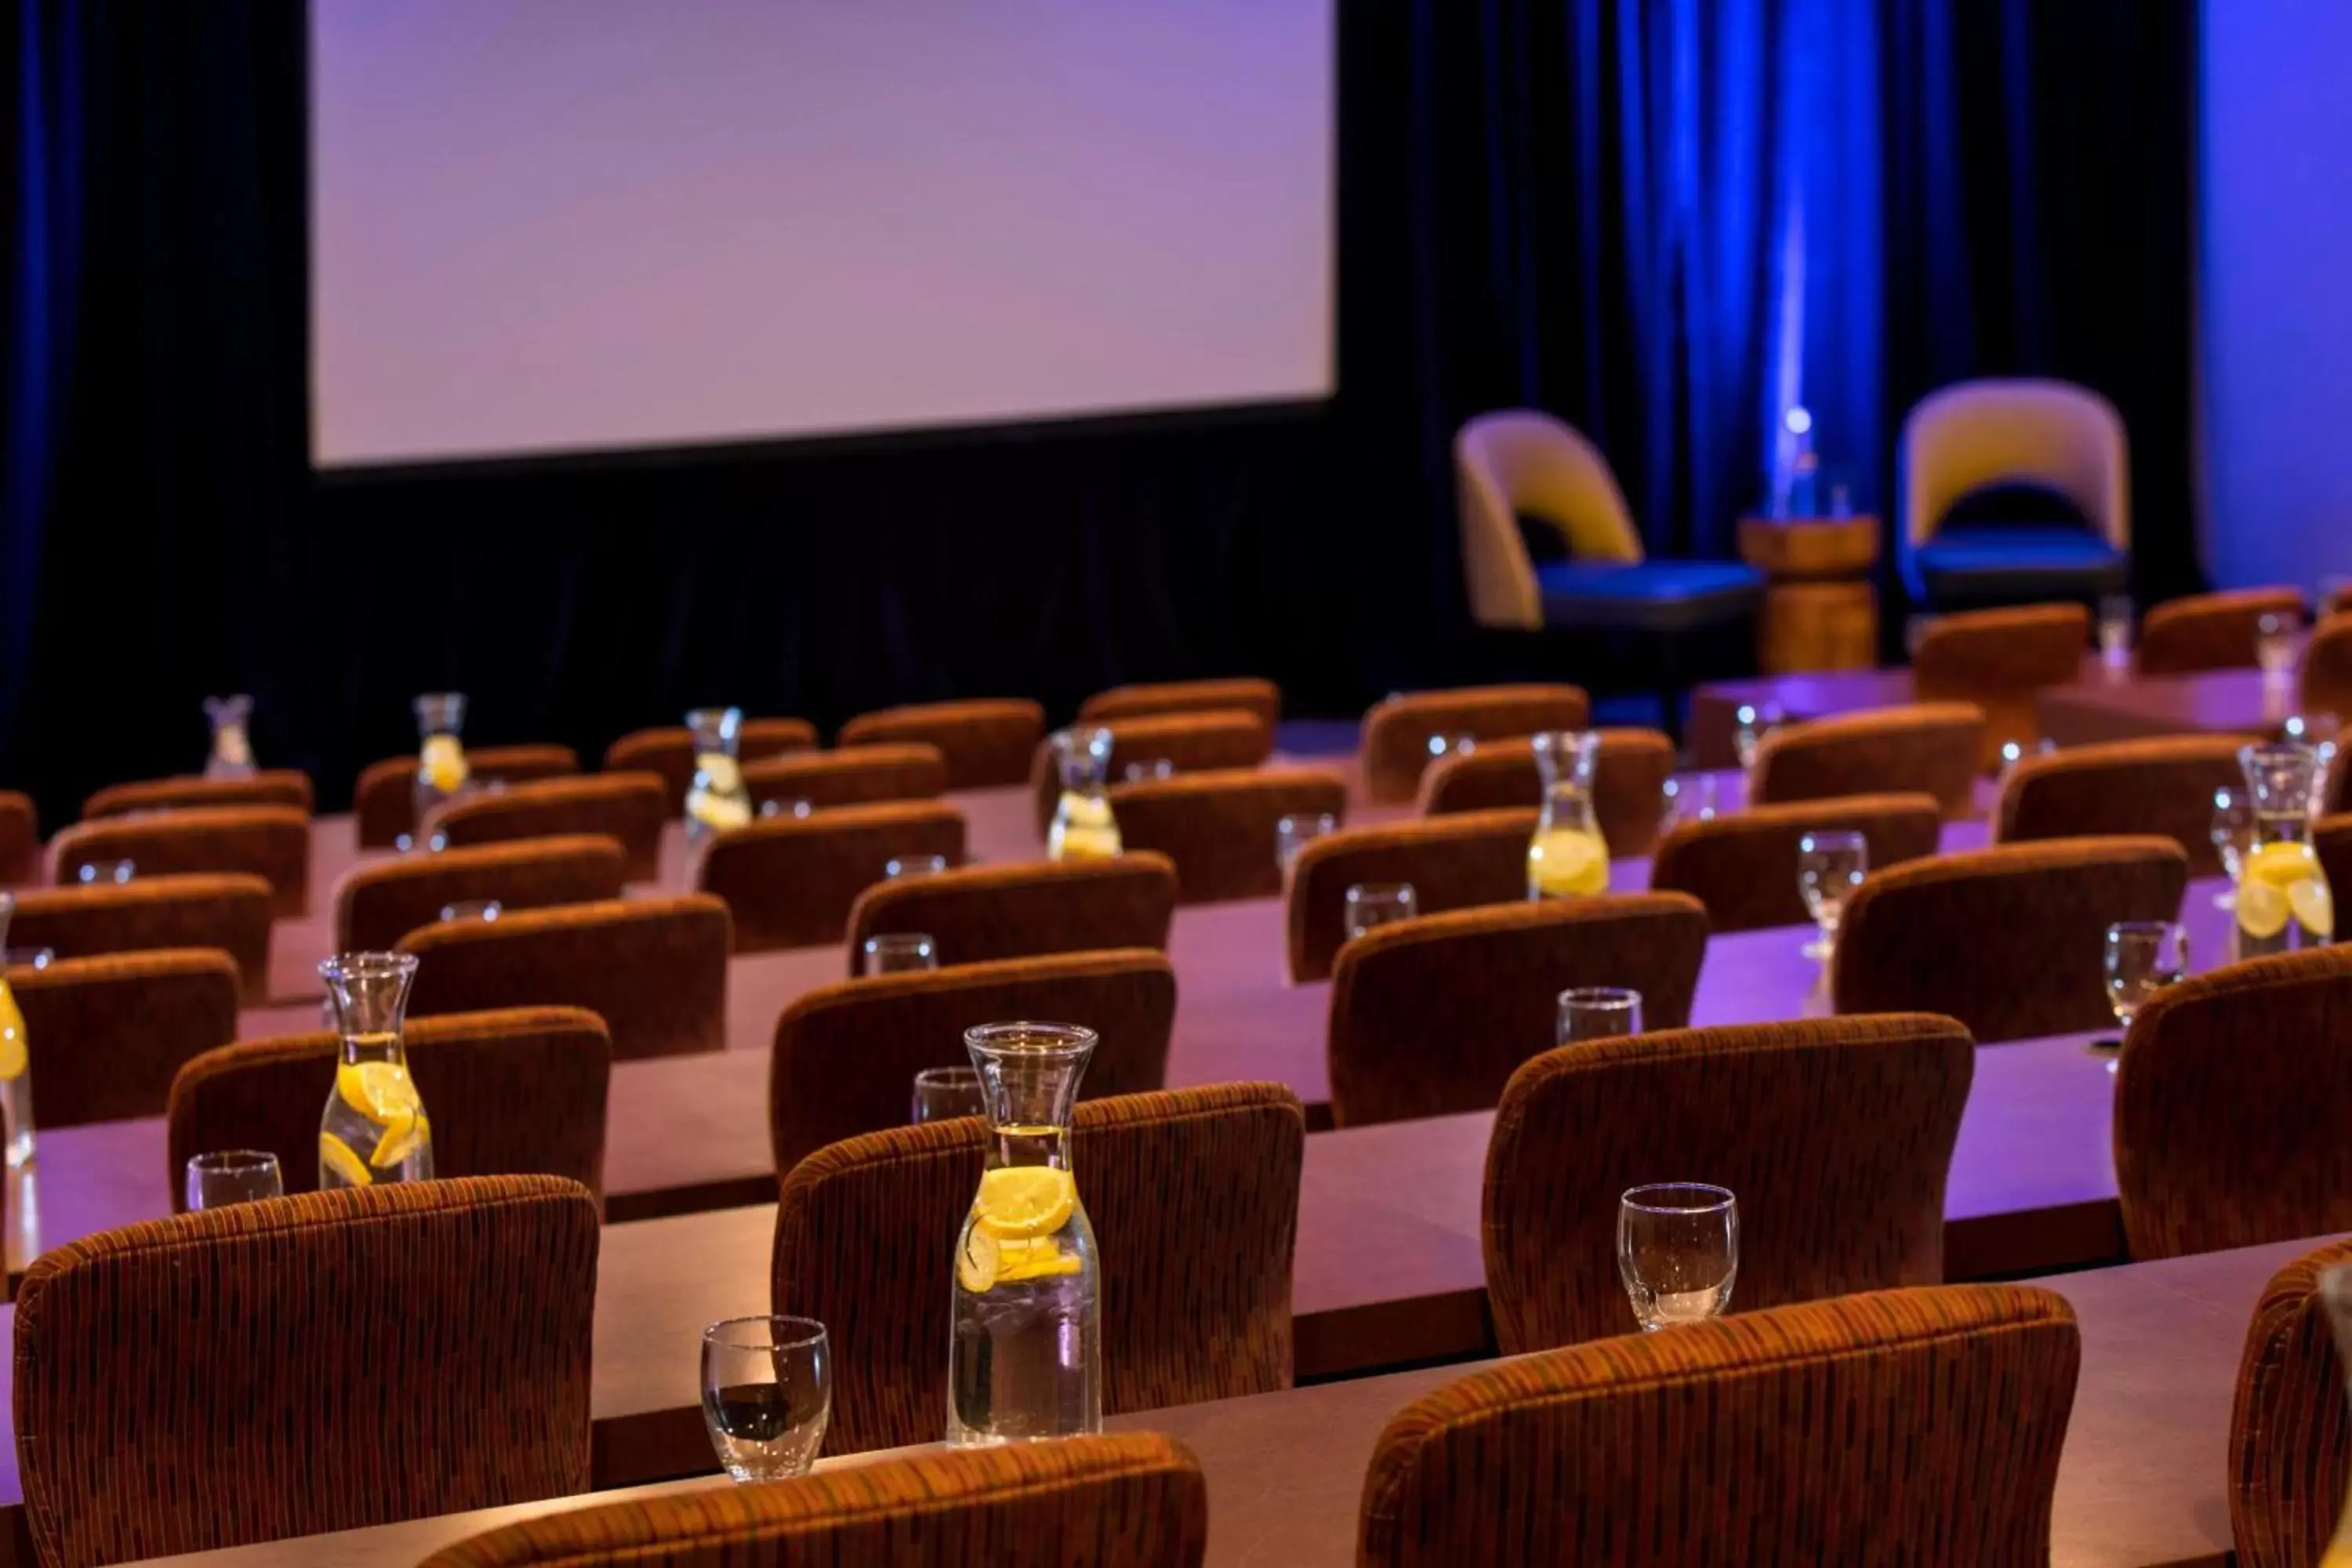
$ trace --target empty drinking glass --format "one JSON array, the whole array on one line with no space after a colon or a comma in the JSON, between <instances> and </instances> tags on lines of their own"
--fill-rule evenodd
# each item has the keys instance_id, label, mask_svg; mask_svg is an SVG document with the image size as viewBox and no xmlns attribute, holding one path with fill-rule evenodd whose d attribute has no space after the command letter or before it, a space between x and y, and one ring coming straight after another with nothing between
<instances>
[{"instance_id":1,"label":"empty drinking glass","mask_svg":"<svg viewBox=\"0 0 2352 1568\"><path fill-rule=\"evenodd\" d=\"M1123 781L1129 784L1164 780L1173 777L1177 770L1170 758L1129 761L1123 769Z\"/></svg>"},{"instance_id":2,"label":"empty drinking glass","mask_svg":"<svg viewBox=\"0 0 2352 1568\"><path fill-rule=\"evenodd\" d=\"M495 921L504 912L501 901L495 900L465 900L445 905L440 911L440 920L444 921Z\"/></svg>"},{"instance_id":3,"label":"empty drinking glass","mask_svg":"<svg viewBox=\"0 0 2352 1568\"><path fill-rule=\"evenodd\" d=\"M0 969L21 967L45 969L56 959L54 948L44 947L0 947Z\"/></svg>"},{"instance_id":4,"label":"empty drinking glass","mask_svg":"<svg viewBox=\"0 0 2352 1568\"><path fill-rule=\"evenodd\" d=\"M1276 855L1279 868L1286 879L1300 852L1307 843L1336 831L1338 820L1331 813L1286 815L1279 818L1276 826Z\"/></svg>"},{"instance_id":5,"label":"empty drinking glass","mask_svg":"<svg viewBox=\"0 0 2352 1568\"><path fill-rule=\"evenodd\" d=\"M1826 961L1832 956L1845 904L1868 872L1867 841L1861 832L1846 830L1815 830L1800 837L1799 884L1801 895L1818 929L1816 939L1803 949L1804 955Z\"/></svg>"},{"instance_id":6,"label":"empty drinking glass","mask_svg":"<svg viewBox=\"0 0 2352 1568\"><path fill-rule=\"evenodd\" d=\"M825 1328L812 1320L789 1317L751 1317L714 1322L703 1332L702 1395L706 1423L719 1462L738 1483L779 1480L806 1474L814 1461L830 1416L831 1353Z\"/></svg>"},{"instance_id":7,"label":"empty drinking glass","mask_svg":"<svg viewBox=\"0 0 2352 1568\"><path fill-rule=\"evenodd\" d=\"M184 1175L185 1207L191 1211L209 1209L284 1195L278 1156L267 1152L245 1150L197 1154L187 1161Z\"/></svg>"},{"instance_id":8,"label":"empty drinking glass","mask_svg":"<svg viewBox=\"0 0 2352 1568\"><path fill-rule=\"evenodd\" d=\"M1764 736L1782 720L1782 710L1775 704L1754 705L1742 703L1735 711L1734 744L1739 766L1744 771L1752 771Z\"/></svg>"},{"instance_id":9,"label":"empty drinking glass","mask_svg":"<svg viewBox=\"0 0 2352 1568\"><path fill-rule=\"evenodd\" d=\"M2300 653L2301 616L2286 613L2275 612L2262 616L2257 622L2256 658L2266 685L2280 688L2290 684Z\"/></svg>"},{"instance_id":10,"label":"empty drinking glass","mask_svg":"<svg viewBox=\"0 0 2352 1568\"><path fill-rule=\"evenodd\" d=\"M1670 776L1662 786L1662 826L1668 828L1678 820L1711 821L1718 813L1718 782L1714 774L1702 773L1681 778Z\"/></svg>"},{"instance_id":11,"label":"empty drinking glass","mask_svg":"<svg viewBox=\"0 0 2352 1568\"><path fill-rule=\"evenodd\" d=\"M2178 983L2188 973L2189 960L2188 932L2177 923L2163 921L2131 921L2110 924L2105 935L2105 984L2112 1008L2121 1028L2127 1032L2138 1010L2162 988Z\"/></svg>"},{"instance_id":12,"label":"empty drinking glass","mask_svg":"<svg viewBox=\"0 0 2352 1568\"><path fill-rule=\"evenodd\" d=\"M2102 664L2109 670L2126 670L2130 667L2135 609L2130 599L2123 595L2106 595L2100 600L2097 635Z\"/></svg>"},{"instance_id":13,"label":"empty drinking glass","mask_svg":"<svg viewBox=\"0 0 2352 1568\"><path fill-rule=\"evenodd\" d=\"M1727 1309L1738 1263L1738 1221L1736 1197L1727 1188L1702 1184L1663 1184L1633 1187L1622 1196L1617 1233L1620 1272L1637 1320L1644 1331L1716 1317Z\"/></svg>"},{"instance_id":14,"label":"empty drinking glass","mask_svg":"<svg viewBox=\"0 0 2352 1568\"><path fill-rule=\"evenodd\" d=\"M1428 737L1427 745L1432 761L1438 761L1452 756L1465 756L1475 753L1477 740L1472 733L1463 732L1449 735L1433 734Z\"/></svg>"},{"instance_id":15,"label":"empty drinking glass","mask_svg":"<svg viewBox=\"0 0 2352 1568\"><path fill-rule=\"evenodd\" d=\"M985 1103L977 1069L970 1067L924 1068L914 1076L912 1121L917 1123L984 1114Z\"/></svg>"},{"instance_id":16,"label":"empty drinking glass","mask_svg":"<svg viewBox=\"0 0 2352 1568\"><path fill-rule=\"evenodd\" d=\"M1933 615L1915 614L1907 617L1906 624L1906 646L1909 657L1916 661L1937 619Z\"/></svg>"},{"instance_id":17,"label":"empty drinking glass","mask_svg":"<svg viewBox=\"0 0 2352 1568\"><path fill-rule=\"evenodd\" d=\"M1643 1030L1641 993L1628 987L1572 987L1559 994L1556 1044L1564 1045L1580 1041L1640 1034Z\"/></svg>"},{"instance_id":18,"label":"empty drinking glass","mask_svg":"<svg viewBox=\"0 0 2352 1568\"><path fill-rule=\"evenodd\" d=\"M1343 929L1347 939L1352 941L1379 927L1412 918L1418 910L1415 890L1411 883L1360 884L1349 886L1344 894Z\"/></svg>"},{"instance_id":19,"label":"empty drinking glass","mask_svg":"<svg viewBox=\"0 0 2352 1568\"><path fill-rule=\"evenodd\" d=\"M788 816L797 819L804 819L811 816L814 808L811 802L803 798L797 798L788 801L777 798L771 798L761 802L758 810L759 818L769 819Z\"/></svg>"},{"instance_id":20,"label":"empty drinking glass","mask_svg":"<svg viewBox=\"0 0 2352 1568\"><path fill-rule=\"evenodd\" d=\"M125 885L133 879L136 870L135 863L128 858L120 860L86 862L79 866L77 874L79 882L84 885Z\"/></svg>"},{"instance_id":21,"label":"empty drinking glass","mask_svg":"<svg viewBox=\"0 0 2352 1568\"><path fill-rule=\"evenodd\" d=\"M861 973L866 976L904 972L934 970L939 965L933 937L925 933L885 933L868 937L863 942Z\"/></svg>"},{"instance_id":22,"label":"empty drinking glass","mask_svg":"<svg viewBox=\"0 0 2352 1568\"><path fill-rule=\"evenodd\" d=\"M2251 801L2245 793L2222 785L2213 792L2214 812L2209 835L2231 886L2214 897L2216 908L2234 909L2234 889L2242 873L2244 860L2252 847L2255 823Z\"/></svg>"},{"instance_id":23,"label":"empty drinking glass","mask_svg":"<svg viewBox=\"0 0 2352 1568\"><path fill-rule=\"evenodd\" d=\"M948 858L941 854L893 857L885 863L885 877L888 879L935 875L945 872L949 868Z\"/></svg>"}]
</instances>

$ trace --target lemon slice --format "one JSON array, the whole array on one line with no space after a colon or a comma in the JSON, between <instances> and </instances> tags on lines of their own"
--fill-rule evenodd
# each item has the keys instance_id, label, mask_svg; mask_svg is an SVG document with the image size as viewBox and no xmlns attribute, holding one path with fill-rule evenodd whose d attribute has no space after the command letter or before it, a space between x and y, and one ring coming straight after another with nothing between
<instances>
[{"instance_id":1,"label":"lemon slice","mask_svg":"<svg viewBox=\"0 0 2352 1568\"><path fill-rule=\"evenodd\" d=\"M2289 886L2287 899L2294 917L2305 930L2324 942L2332 941L2333 924L2332 891L2326 881L2307 878ZM5 1058L0 1058L0 1077L6 1077Z\"/></svg>"},{"instance_id":2,"label":"lemon slice","mask_svg":"<svg viewBox=\"0 0 2352 1568\"><path fill-rule=\"evenodd\" d=\"M404 1068L389 1062L367 1061L340 1064L337 1074L338 1095L355 1111L379 1126L387 1126L399 1115L414 1117L417 1110L417 1097Z\"/></svg>"},{"instance_id":3,"label":"lemon slice","mask_svg":"<svg viewBox=\"0 0 2352 1568\"><path fill-rule=\"evenodd\" d=\"M1069 1275L1077 1272L1081 1266L1078 1257L1064 1255L1051 1236L1021 1240L1009 1240L1000 1243L997 1283Z\"/></svg>"},{"instance_id":4,"label":"lemon slice","mask_svg":"<svg viewBox=\"0 0 2352 1568\"><path fill-rule=\"evenodd\" d=\"M711 829L721 830L743 826L752 819L748 797L698 790L690 794L687 804L689 815Z\"/></svg>"},{"instance_id":5,"label":"lemon slice","mask_svg":"<svg viewBox=\"0 0 2352 1568\"><path fill-rule=\"evenodd\" d=\"M1606 892L1608 885L1607 846L1597 835L1572 828L1561 828L1538 836L1530 842L1528 856L1530 880L1538 890L1546 896L1573 896Z\"/></svg>"},{"instance_id":6,"label":"lemon slice","mask_svg":"<svg viewBox=\"0 0 2352 1568\"><path fill-rule=\"evenodd\" d=\"M2276 937L2284 928L2292 913L2289 898L2270 882L2250 873L2241 881L2237 893L2237 920L2240 930L2248 936L2263 942Z\"/></svg>"},{"instance_id":7,"label":"lemon slice","mask_svg":"<svg viewBox=\"0 0 2352 1568\"><path fill-rule=\"evenodd\" d=\"M976 1225L969 1228L958 1251L956 1267L958 1281L968 1292L980 1293L989 1290L997 1281L1000 1261L1000 1244L984 1227Z\"/></svg>"},{"instance_id":8,"label":"lemon slice","mask_svg":"<svg viewBox=\"0 0 2352 1568\"><path fill-rule=\"evenodd\" d=\"M423 773L432 787L445 795L457 793L467 780L470 771L460 742L454 735L436 734L427 738L421 746L420 760Z\"/></svg>"},{"instance_id":9,"label":"lemon slice","mask_svg":"<svg viewBox=\"0 0 2352 1568\"><path fill-rule=\"evenodd\" d=\"M374 1178L367 1165L346 1142L334 1133L322 1131L320 1135L319 1148L322 1172L331 1174L346 1184L356 1187L362 1187L373 1184Z\"/></svg>"},{"instance_id":10,"label":"lemon slice","mask_svg":"<svg viewBox=\"0 0 2352 1568\"><path fill-rule=\"evenodd\" d=\"M742 788L741 773L737 760L721 752L699 753L695 760L695 767L703 774L708 791L721 795L732 795Z\"/></svg>"},{"instance_id":11,"label":"lemon slice","mask_svg":"<svg viewBox=\"0 0 2352 1568\"><path fill-rule=\"evenodd\" d=\"M2310 846L2302 842L2283 841L2263 845L2255 848L2246 859L2243 875L2262 881L2282 890L2317 873L2316 854Z\"/></svg>"},{"instance_id":12,"label":"lemon slice","mask_svg":"<svg viewBox=\"0 0 2352 1568\"><path fill-rule=\"evenodd\" d=\"M1048 1235L1068 1221L1076 1205L1076 1184L1068 1172L1046 1166L1013 1166L984 1171L974 1203L980 1225L999 1240L1035 1237Z\"/></svg>"},{"instance_id":13,"label":"lemon slice","mask_svg":"<svg viewBox=\"0 0 2352 1568\"><path fill-rule=\"evenodd\" d=\"M1113 819L1111 808L1108 800L1098 796L1091 796L1074 792L1065 792L1058 801L1058 813L1066 824L1081 826L1108 826Z\"/></svg>"},{"instance_id":14,"label":"lemon slice","mask_svg":"<svg viewBox=\"0 0 2352 1568\"><path fill-rule=\"evenodd\" d=\"M391 1169L402 1163L422 1145L426 1134L421 1115L415 1110L404 1108L394 1112L370 1157L370 1164L377 1169Z\"/></svg>"},{"instance_id":15,"label":"lemon slice","mask_svg":"<svg viewBox=\"0 0 2352 1568\"><path fill-rule=\"evenodd\" d=\"M5 979L0 979L0 1081L12 1081L23 1076L28 1068L28 1060L25 1023L20 1010Z\"/></svg>"}]
</instances>

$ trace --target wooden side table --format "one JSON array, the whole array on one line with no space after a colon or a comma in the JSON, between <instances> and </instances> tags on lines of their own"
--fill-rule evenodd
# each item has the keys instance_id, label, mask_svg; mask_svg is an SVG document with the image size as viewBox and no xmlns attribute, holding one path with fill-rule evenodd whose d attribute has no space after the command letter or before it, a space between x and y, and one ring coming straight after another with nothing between
<instances>
[{"instance_id":1,"label":"wooden side table","mask_svg":"<svg viewBox=\"0 0 2352 1568\"><path fill-rule=\"evenodd\" d=\"M1878 619L1876 593L1871 576L1880 551L1880 520L1874 515L1862 514L1844 517L1781 519L1742 517L1737 532L1740 558L1765 575L1767 586L1759 622L1759 666L1767 674L1874 668L1876 663Z\"/></svg>"}]
</instances>

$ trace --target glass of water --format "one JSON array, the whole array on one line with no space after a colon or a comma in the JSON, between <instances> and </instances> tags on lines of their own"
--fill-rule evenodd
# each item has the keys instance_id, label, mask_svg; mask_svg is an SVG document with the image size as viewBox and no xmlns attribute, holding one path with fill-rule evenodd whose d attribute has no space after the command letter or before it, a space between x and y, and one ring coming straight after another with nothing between
<instances>
[{"instance_id":1,"label":"glass of water","mask_svg":"<svg viewBox=\"0 0 2352 1568\"><path fill-rule=\"evenodd\" d=\"M1276 826L1276 854L1279 868L1286 879L1299 854L1308 843L1335 832L1339 824L1332 813L1286 815L1279 818Z\"/></svg>"},{"instance_id":2,"label":"glass of water","mask_svg":"<svg viewBox=\"0 0 2352 1568\"><path fill-rule=\"evenodd\" d=\"M2245 858L2251 852L2255 825L2251 800L2242 793L2223 785L2215 790L2213 797L2214 811L2209 835L2230 886L2215 897L2215 905L2225 910L2235 907L2235 887L2242 875Z\"/></svg>"},{"instance_id":3,"label":"glass of water","mask_svg":"<svg viewBox=\"0 0 2352 1568\"><path fill-rule=\"evenodd\" d=\"M861 973L866 976L936 969L940 966L933 938L927 933L884 933L866 938L862 946Z\"/></svg>"},{"instance_id":4,"label":"glass of water","mask_svg":"<svg viewBox=\"0 0 2352 1568\"><path fill-rule=\"evenodd\" d=\"M941 854L894 857L885 862L885 879L894 879L942 874L949 868L947 858Z\"/></svg>"},{"instance_id":5,"label":"glass of water","mask_svg":"<svg viewBox=\"0 0 2352 1568\"><path fill-rule=\"evenodd\" d=\"M985 1114L985 1104L977 1069L968 1067L922 1068L914 1077L911 1121L916 1123Z\"/></svg>"},{"instance_id":6,"label":"glass of water","mask_svg":"<svg viewBox=\"0 0 2352 1568\"><path fill-rule=\"evenodd\" d=\"M244 1150L197 1154L187 1161L184 1175L185 1209L195 1212L284 1195L279 1163L274 1152Z\"/></svg>"},{"instance_id":7,"label":"glass of water","mask_svg":"<svg viewBox=\"0 0 2352 1568\"><path fill-rule=\"evenodd\" d=\"M809 1319L762 1315L714 1322L703 1332L702 1397L707 1426L719 1460L738 1483L779 1480L806 1474L816 1458L829 1418L832 1367L825 1327Z\"/></svg>"},{"instance_id":8,"label":"glass of water","mask_svg":"<svg viewBox=\"0 0 2352 1568\"><path fill-rule=\"evenodd\" d=\"M1663 1184L1633 1187L1621 1197L1618 1230L1619 1270L1637 1320L1645 1331L1717 1317L1728 1308L1738 1262L1738 1216L1735 1194L1721 1186L1699 1184Z\"/></svg>"},{"instance_id":9,"label":"glass of water","mask_svg":"<svg viewBox=\"0 0 2352 1568\"><path fill-rule=\"evenodd\" d=\"M1343 930L1347 940L1352 941L1379 927L1411 919L1417 913L1417 896L1411 883L1375 883L1350 885L1344 893Z\"/></svg>"},{"instance_id":10,"label":"glass of water","mask_svg":"<svg viewBox=\"0 0 2352 1568\"><path fill-rule=\"evenodd\" d=\"M2111 924L2105 934L2105 979L2112 1009L2121 1028L2127 1032L2138 1010L2162 988L2179 983L2188 973L2189 962L2188 934L2180 925L2165 921L2132 921Z\"/></svg>"},{"instance_id":11,"label":"glass of water","mask_svg":"<svg viewBox=\"0 0 2352 1568\"><path fill-rule=\"evenodd\" d=\"M1573 987L1559 993L1555 1043L1564 1045L1580 1041L1640 1034L1643 1030L1642 996L1638 990L1616 987Z\"/></svg>"},{"instance_id":12,"label":"glass of water","mask_svg":"<svg viewBox=\"0 0 2352 1568\"><path fill-rule=\"evenodd\" d=\"M1832 956L1845 905L1868 871L1867 842L1862 832L1844 830L1817 830L1801 835L1799 843L1799 889L1804 903L1817 924L1817 937L1803 949L1804 955L1825 961Z\"/></svg>"}]
</instances>

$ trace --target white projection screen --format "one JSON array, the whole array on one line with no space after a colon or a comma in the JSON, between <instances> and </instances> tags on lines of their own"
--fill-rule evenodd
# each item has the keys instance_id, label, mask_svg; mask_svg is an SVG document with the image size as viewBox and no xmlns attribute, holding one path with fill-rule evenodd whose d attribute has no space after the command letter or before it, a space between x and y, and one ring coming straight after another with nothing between
<instances>
[{"instance_id":1,"label":"white projection screen","mask_svg":"<svg viewBox=\"0 0 2352 1568\"><path fill-rule=\"evenodd\" d=\"M322 465L383 464L817 436L1321 398L1332 390L1333 0L311 0L313 456Z\"/></svg>"}]
</instances>

